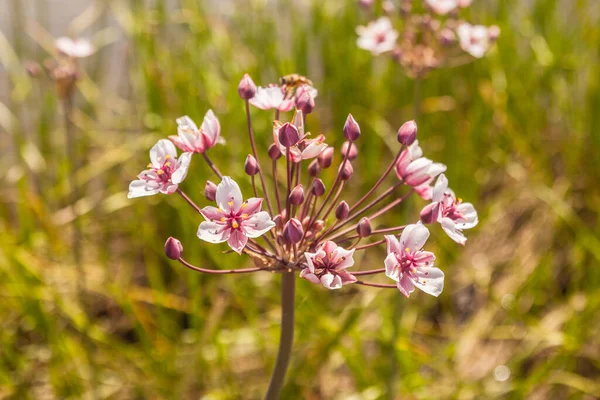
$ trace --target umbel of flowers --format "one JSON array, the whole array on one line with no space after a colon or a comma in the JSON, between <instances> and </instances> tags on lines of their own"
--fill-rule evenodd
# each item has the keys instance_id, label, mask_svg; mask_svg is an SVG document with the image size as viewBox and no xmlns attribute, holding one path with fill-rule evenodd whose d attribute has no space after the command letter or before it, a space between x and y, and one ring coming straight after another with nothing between
<instances>
[{"instance_id":1,"label":"umbel of flowers","mask_svg":"<svg viewBox=\"0 0 600 400\"><path fill-rule=\"evenodd\" d=\"M325 136L312 134L306 130L306 115L313 111L316 90L307 85L292 88L288 85L257 87L247 74L239 84L239 94L246 104L248 135L251 149L244 163L244 170L251 179L254 197L244 196L235 180L221 172L208 155L210 149L223 141L220 135L220 124L215 114L209 109L199 128L188 115L177 119L177 135L159 141L150 151L150 163L129 186L129 198L152 195L177 193L198 212L203 220L198 227L197 238L210 243L226 243L235 252L252 258L257 267L234 270L214 270L197 267L182 258L183 247L177 239L169 238L165 246L166 254L189 268L206 273L238 273L292 271L308 281L330 289L339 289L348 284L396 288L407 298L415 287L437 297L444 288L444 273L435 265L435 255L423 249L430 234L426 224L438 224L456 242L464 245L466 241L463 231L477 225L477 214L471 203L464 203L456 197L443 173L447 167L424 157L417 139L417 124L413 121L405 122L398 131L398 151L374 185L355 202L344 200L352 186L353 162L359 154L355 142L360 141L361 129L354 117L349 114L341 132L346 140L341 149L334 181L324 182L320 177L323 170L334 166L335 150L326 144ZM220 183L205 182L205 197L210 203L201 208L180 188L195 153L200 155L212 169ZM412 194L428 201L416 222L394 226L380 226L381 217L397 207ZM275 109L276 117L273 123L273 142L268 149L257 149L250 114L250 104L264 110ZM387 246L387 258L381 260L381 268L365 269L355 263L354 254L377 246ZM394 282L386 285L363 279L376 274L384 274ZM279 113L293 110L292 118L280 120ZM183 152L178 156L177 147Z\"/></svg>"},{"instance_id":2,"label":"umbel of flowers","mask_svg":"<svg viewBox=\"0 0 600 400\"><path fill-rule=\"evenodd\" d=\"M382 7L384 14L366 25L357 27L358 38L357 43L358 47L369 51L374 55L387 53L402 66L408 75L414 78L421 78L433 69L464 64L484 56L498 38L500 31L498 26L473 25L459 17L460 10L470 6L473 0L400 0L398 8L390 0L383 0ZM358 3L365 8L372 9L374 5L372 0L362 0Z\"/></svg>"}]
</instances>

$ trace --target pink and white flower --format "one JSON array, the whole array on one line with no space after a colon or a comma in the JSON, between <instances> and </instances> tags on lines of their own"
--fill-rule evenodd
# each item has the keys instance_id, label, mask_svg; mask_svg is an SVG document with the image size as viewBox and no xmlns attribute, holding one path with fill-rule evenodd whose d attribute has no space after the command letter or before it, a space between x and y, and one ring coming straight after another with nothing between
<instances>
[{"instance_id":1,"label":"pink and white flower","mask_svg":"<svg viewBox=\"0 0 600 400\"><path fill-rule=\"evenodd\" d=\"M177 136L173 135L168 137L172 142L183 151L194 153L202 153L211 148L218 143L222 144L226 142L220 136L220 123L212 110L208 110L204 117L200 130L192 119L187 116L180 117L176 121L178 125Z\"/></svg>"},{"instance_id":2,"label":"pink and white flower","mask_svg":"<svg viewBox=\"0 0 600 400\"><path fill-rule=\"evenodd\" d=\"M347 250L330 241L327 241L319 247L315 253L304 252L308 267L301 271L300 276L315 284L320 284L328 289L339 289L345 284L349 284L357 281L357 278L346 270L354 264L353 254L354 250Z\"/></svg>"},{"instance_id":3,"label":"pink and white flower","mask_svg":"<svg viewBox=\"0 0 600 400\"><path fill-rule=\"evenodd\" d=\"M457 32L460 42L461 48L468 53L477 58L483 57L490 47L499 33L499 27L494 27L490 28L480 25L472 25L468 23L463 23L457 28Z\"/></svg>"},{"instance_id":4,"label":"pink and white flower","mask_svg":"<svg viewBox=\"0 0 600 400\"><path fill-rule=\"evenodd\" d=\"M238 184L228 176L224 176L216 191L216 200L218 207L208 206L202 209L201 213L206 220L200 224L197 235L200 239L212 243L221 243L227 241L230 247L240 255L248 242L248 238L257 238L272 229L275 225L267 211L260 211L263 199L259 198L250 198L244 202Z\"/></svg>"},{"instance_id":5,"label":"pink and white flower","mask_svg":"<svg viewBox=\"0 0 600 400\"><path fill-rule=\"evenodd\" d=\"M386 52L391 51L395 48L397 39L399 35L397 31L393 29L391 21L386 17L382 17L374 21L370 22L367 26L357 26L356 31L359 36L357 40L357 46L362 49L370 51L374 55L379 55Z\"/></svg>"},{"instance_id":6,"label":"pink and white flower","mask_svg":"<svg viewBox=\"0 0 600 400\"><path fill-rule=\"evenodd\" d=\"M386 235L387 251L388 254L385 260L385 275L397 282L397 287L402 294L407 297L414 291L415 286L426 293L437 297L443 291L444 285L444 274L439 268L434 267L435 255L422 249L430 234L428 229L420 223L407 225L401 234L399 242L395 235Z\"/></svg>"},{"instance_id":7,"label":"pink and white flower","mask_svg":"<svg viewBox=\"0 0 600 400\"><path fill-rule=\"evenodd\" d=\"M288 148L281 144L279 138L279 129L284 125L279 121L274 121L273 130L273 138L281 153L285 155L289 149L290 160L297 163L303 160L310 159L319 156L319 154L327 148L327 144L325 142L325 136L321 134L309 140L310 133L304 133L304 121L302 111L296 109L292 121L292 125L294 125L298 131L300 140L294 145Z\"/></svg>"},{"instance_id":8,"label":"pink and white flower","mask_svg":"<svg viewBox=\"0 0 600 400\"><path fill-rule=\"evenodd\" d=\"M258 108L263 110L276 109L282 112L287 112L294 108L294 99L286 99L286 92L284 88L276 85L271 85L267 87L258 87L255 96L249 100L250 104Z\"/></svg>"},{"instance_id":9,"label":"pink and white flower","mask_svg":"<svg viewBox=\"0 0 600 400\"><path fill-rule=\"evenodd\" d=\"M430 184L434 178L446 170L446 166L440 163L436 163L422 156L423 153L418 144L418 140L416 140L404 150L403 150L396 164L395 169L397 176L406 184L414 188L420 197L427 200L431 198L431 189Z\"/></svg>"},{"instance_id":10,"label":"pink and white flower","mask_svg":"<svg viewBox=\"0 0 600 400\"><path fill-rule=\"evenodd\" d=\"M138 176L138 180L131 182L129 189L128 198L133 198L153 195L159 193L170 194L176 191L179 183L181 183L187 174L189 165L191 160L191 153L183 153L178 160L175 146L169 140L161 139L154 145L150 151L150 157L151 163L147 165L148 169L142 172Z\"/></svg>"},{"instance_id":11,"label":"pink and white flower","mask_svg":"<svg viewBox=\"0 0 600 400\"><path fill-rule=\"evenodd\" d=\"M89 40L85 39L76 39L74 40L68 37L59 37L55 42L55 46L60 53L64 54L73 58L83 58L87 57L95 52L96 50Z\"/></svg>"},{"instance_id":12,"label":"pink and white flower","mask_svg":"<svg viewBox=\"0 0 600 400\"><path fill-rule=\"evenodd\" d=\"M457 8L459 5L459 0L425 0L426 4L438 15L445 15Z\"/></svg>"},{"instance_id":13,"label":"pink and white flower","mask_svg":"<svg viewBox=\"0 0 600 400\"><path fill-rule=\"evenodd\" d=\"M448 188L448 181L443 173L438 178L432 192L432 204L428 205L429 212L436 212L438 217L433 219L441 224L442 228L448 235L451 239L463 246L467 240L462 231L468 229L475 227L478 223L478 217L477 212L471 203L463 203L461 199L457 199L453 191Z\"/></svg>"}]
</instances>

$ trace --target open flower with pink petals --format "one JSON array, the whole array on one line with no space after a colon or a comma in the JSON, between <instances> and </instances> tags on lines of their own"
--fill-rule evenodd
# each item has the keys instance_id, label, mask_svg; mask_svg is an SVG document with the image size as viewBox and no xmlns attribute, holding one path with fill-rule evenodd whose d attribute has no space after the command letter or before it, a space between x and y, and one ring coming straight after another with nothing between
<instances>
[{"instance_id":1,"label":"open flower with pink petals","mask_svg":"<svg viewBox=\"0 0 600 400\"><path fill-rule=\"evenodd\" d=\"M298 132L299 141L294 145L290 147L286 147L280 142L279 135L279 130L285 125L278 121L274 121L273 128L273 138L281 153L286 154L289 150L289 155L292 162L298 162L316 157L327 148L327 144L324 142L326 137L322 134L310 139L310 133L304 133L304 117L302 111L296 110L291 123Z\"/></svg>"},{"instance_id":2,"label":"open flower with pink petals","mask_svg":"<svg viewBox=\"0 0 600 400\"><path fill-rule=\"evenodd\" d=\"M443 291L444 283L444 274L439 268L434 267L435 255L430 252L422 250L430 234L428 229L421 222L406 226L401 235L399 240L393 235L386 235L387 251L388 254L385 260L385 275L397 282L397 287L402 294L407 297L413 292L415 287L427 293L437 297Z\"/></svg>"},{"instance_id":3,"label":"open flower with pink petals","mask_svg":"<svg viewBox=\"0 0 600 400\"><path fill-rule=\"evenodd\" d=\"M397 176L406 184L414 188L417 193L423 198L427 200L431 198L431 189L430 184L435 177L446 170L446 166L440 163L436 163L429 159L422 156L423 152L418 143L417 139L409 146L403 150L396 164L395 169Z\"/></svg>"},{"instance_id":4,"label":"open flower with pink petals","mask_svg":"<svg viewBox=\"0 0 600 400\"><path fill-rule=\"evenodd\" d=\"M448 181L443 173L438 178L432 192L432 203L425 207L421 213L422 220L435 221L440 223L443 229L451 239L463 246L467 240L462 231L476 226L478 222L478 217L477 212L471 203L463 203L461 198L457 199L453 191L448 188ZM435 215L427 215L432 213Z\"/></svg>"},{"instance_id":5,"label":"open flower with pink petals","mask_svg":"<svg viewBox=\"0 0 600 400\"><path fill-rule=\"evenodd\" d=\"M275 225L267 211L260 211L263 199L259 198L250 198L244 202L238 184L229 177L224 176L216 191L216 200L218 207L208 206L201 210L201 214L207 220L200 224L197 234L199 238L211 243L221 243L227 241L230 247L240 255L248 242L248 238L257 238L272 229Z\"/></svg>"},{"instance_id":6,"label":"open flower with pink petals","mask_svg":"<svg viewBox=\"0 0 600 400\"><path fill-rule=\"evenodd\" d=\"M426 4L438 15L445 15L457 8L459 5L459 0L425 0Z\"/></svg>"},{"instance_id":7,"label":"open flower with pink petals","mask_svg":"<svg viewBox=\"0 0 600 400\"><path fill-rule=\"evenodd\" d=\"M89 40L81 38L82 39L72 39L68 37L60 37L56 40L55 45L58 51L63 54L73 58L84 58L89 56L95 52L96 50Z\"/></svg>"},{"instance_id":8,"label":"open flower with pink petals","mask_svg":"<svg viewBox=\"0 0 600 400\"><path fill-rule=\"evenodd\" d=\"M222 144L226 141L220 135L220 123L212 110L208 110L204 117L200 130L192 119L187 116L180 117L176 120L178 127L177 131L178 135L169 136L170 140L183 151L194 153L202 153L211 148L218 143Z\"/></svg>"},{"instance_id":9,"label":"open flower with pink petals","mask_svg":"<svg viewBox=\"0 0 600 400\"><path fill-rule=\"evenodd\" d=\"M304 254L306 259L307 267L301 271L300 276L315 284L320 284L328 289L339 289L345 284L356 282L357 278L346 270L354 264L353 254L355 250L347 250L339 246L334 241L327 241L319 247L315 253L305 252Z\"/></svg>"},{"instance_id":10,"label":"open flower with pink petals","mask_svg":"<svg viewBox=\"0 0 600 400\"><path fill-rule=\"evenodd\" d=\"M386 17L382 17L374 21L370 22L367 26L357 26L356 31L359 36L357 40L357 47L370 51L373 55L377 55L394 50L396 46L396 42L399 35L397 31L393 27L391 21Z\"/></svg>"},{"instance_id":11,"label":"open flower with pink petals","mask_svg":"<svg viewBox=\"0 0 600 400\"><path fill-rule=\"evenodd\" d=\"M267 87L258 87L255 96L249 100L250 104L258 108L263 110L276 109L280 111L285 112L292 110L294 107L294 100L292 99L286 98L286 92L284 88L276 85L271 85Z\"/></svg>"},{"instance_id":12,"label":"open flower with pink petals","mask_svg":"<svg viewBox=\"0 0 600 400\"><path fill-rule=\"evenodd\" d=\"M154 145L150 151L150 156L151 162L148 166L148 169L142 172L138 176L138 180L131 182L129 189L128 198L133 198L153 195L159 193L170 194L176 191L180 182L186 177L191 159L191 153L183 153L178 159L175 147L169 140L161 139Z\"/></svg>"},{"instance_id":13,"label":"open flower with pink petals","mask_svg":"<svg viewBox=\"0 0 600 400\"><path fill-rule=\"evenodd\" d=\"M489 49L500 32L498 26L489 27L478 25L472 25L468 23L463 23L457 28L457 32L460 42L461 48L468 53L477 58L482 58Z\"/></svg>"}]
</instances>

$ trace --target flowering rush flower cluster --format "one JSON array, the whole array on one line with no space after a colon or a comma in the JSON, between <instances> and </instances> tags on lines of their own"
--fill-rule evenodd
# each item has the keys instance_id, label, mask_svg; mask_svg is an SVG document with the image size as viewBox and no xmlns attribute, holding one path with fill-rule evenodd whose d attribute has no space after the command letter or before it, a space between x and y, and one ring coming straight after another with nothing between
<instances>
[{"instance_id":1,"label":"flowering rush flower cluster","mask_svg":"<svg viewBox=\"0 0 600 400\"><path fill-rule=\"evenodd\" d=\"M358 38L357 43L359 48L370 51L374 55L389 53L406 71L410 77L422 77L430 71L443 66L455 66L469 62L474 58L482 58L498 38L500 31L499 26L472 25L459 17L459 11L470 6L473 0L403 0L397 9L391 1L387 0L381 4L386 16L382 16L364 26L357 27ZM373 0L361 0L359 4L365 8L372 8ZM469 56L463 57L466 52Z\"/></svg>"},{"instance_id":2,"label":"flowering rush flower cluster","mask_svg":"<svg viewBox=\"0 0 600 400\"><path fill-rule=\"evenodd\" d=\"M338 152L326 144L324 135L314 135L306 130L306 117L314 110L316 91L304 79L266 87L257 87L249 76L245 75L239 85L238 91L246 106L247 127L251 151L244 162L244 172L250 177L254 197L245 197L235 180L223 174L208 155L208 151L221 141L219 121L212 111L208 110L199 128L187 115L177 119L178 134L159 141L150 151L150 163L130 185L128 197L178 193L203 219L198 228L197 238L210 243L226 243L234 252L251 257L256 267L230 270L214 270L197 267L182 258L183 248L179 240L170 237L164 246L167 256L196 271L215 274L296 271L300 277L329 289L338 289L351 284L397 289L408 297L415 287L436 297L443 291L444 273L434 265L435 255L423 249L430 234L426 224L438 224L455 241L464 245L466 241L463 231L477 225L477 214L472 205L457 199L443 173L447 167L424 157L417 138L417 124L413 121L404 122L398 132L399 149L377 182L355 202L343 200L354 173L353 161L358 157L357 142L361 135L360 126L352 115L348 116L342 131L346 140ZM219 180L218 184L206 181L204 194L210 204L200 208L180 187L196 154L200 154ZM396 226L378 226L382 216L397 207L413 193L428 202L416 223ZM257 149L251 118L250 104L262 110L274 110L276 117L273 123L273 142L268 149ZM387 255L378 269L362 269L355 265L355 253L379 246L387 246ZM361 279L376 274L385 274L394 283L384 284ZM340 160L331 181L323 182L324 171L333 167L336 156ZM280 112L293 111L288 121L279 118ZM183 152L178 156L176 147Z\"/></svg>"}]
</instances>

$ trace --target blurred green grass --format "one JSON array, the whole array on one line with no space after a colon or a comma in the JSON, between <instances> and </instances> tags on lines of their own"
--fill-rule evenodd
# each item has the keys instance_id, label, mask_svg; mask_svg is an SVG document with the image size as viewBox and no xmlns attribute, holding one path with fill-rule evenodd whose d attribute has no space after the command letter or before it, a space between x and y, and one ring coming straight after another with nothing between
<instances>
[{"instance_id":1,"label":"blurred green grass","mask_svg":"<svg viewBox=\"0 0 600 400\"><path fill-rule=\"evenodd\" d=\"M74 121L80 136L78 153L85 161L77 176L85 195L71 208L62 120L50 83L27 76L22 63L47 58L48 37L42 34L49 4L41 0L34 4L41 18L37 26L18 0L7 1L12 31L0 30L0 58L7 84L1 96L0 223L0 397L5 398L92 398L92 386L99 398L259 398L265 389L274 360L279 329L278 277L269 275L217 277L196 275L167 260L162 253L163 241L171 235L182 239L188 260L210 267L241 267L251 262L198 241L195 235L199 219L173 195L127 201L127 184L147 161L147 151L156 140L174 132L175 118L186 113L198 121L209 107L219 116L228 146L214 148L211 155L231 176L243 178L243 161L247 153L243 105L237 95L237 82L246 71L260 84L274 82L281 74L297 72L310 77L318 88L317 111L307 119L311 131L327 134L329 144L341 145L341 126L350 111L363 129L352 194L367 189L392 155L395 129L412 116L413 83L390 61L356 49L354 27L369 20L353 2L253 2L232 5L186 0L176 2L129 0L97 1L68 28L109 44L82 64L87 74L81 81ZM502 37L488 57L462 67L434 72L422 82L423 114L419 121L419 139L428 157L448 164L448 175L455 192L478 207L481 221L463 250L447 239L439 229L433 229L431 246L447 276L445 292L437 299L417 294L406 300L396 292L358 287L331 292L298 282L296 344L283 398L364 399L480 399L484 398L591 399L600 397L600 223L600 168L600 5L595 1L477 1L468 14L473 21L501 26ZM87 288L84 308L77 300L69 224L76 212L83 225ZM205 180L213 176L197 158L183 187L200 204ZM271 140L271 113L252 111L259 148L265 150ZM414 221L421 203L413 202L393 216L401 221ZM359 263L364 266L382 263L383 250L370 251ZM501 382L493 379L496 366L508 366L511 378ZM116 76L112 64L124 64L126 68Z\"/></svg>"}]
</instances>

